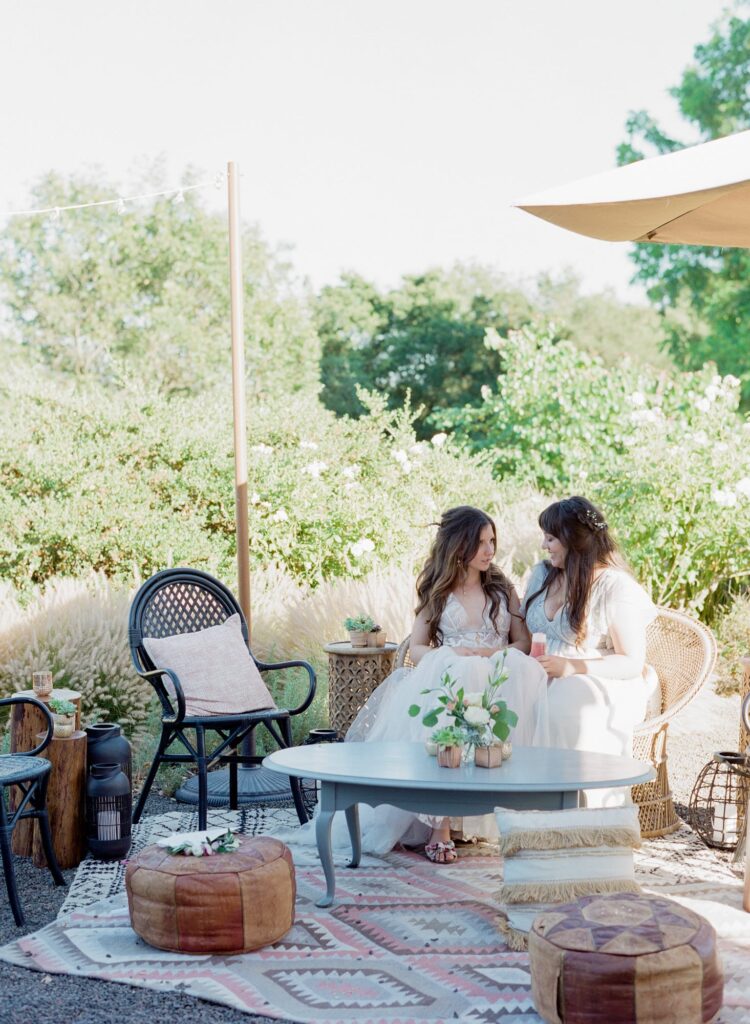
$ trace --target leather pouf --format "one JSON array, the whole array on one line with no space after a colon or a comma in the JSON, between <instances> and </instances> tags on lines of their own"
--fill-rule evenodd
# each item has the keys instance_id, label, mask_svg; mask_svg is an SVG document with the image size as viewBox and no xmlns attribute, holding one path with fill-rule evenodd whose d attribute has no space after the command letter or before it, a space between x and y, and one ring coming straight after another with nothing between
<instances>
[{"instance_id":1,"label":"leather pouf","mask_svg":"<svg viewBox=\"0 0 750 1024\"><path fill-rule=\"evenodd\" d=\"M586 897L537 916L529 934L532 993L537 1012L550 1024L664 1024L666 1020L687 1024L705 1024L719 1012L723 998L723 976L717 955L715 930L705 919L669 899L639 894L620 893Z\"/></svg>"},{"instance_id":2,"label":"leather pouf","mask_svg":"<svg viewBox=\"0 0 750 1024\"><path fill-rule=\"evenodd\" d=\"M240 850L200 857L169 854L165 848L154 845L147 847L127 864L125 880L131 921L134 931L148 943L160 949L186 953L237 954L254 950L279 940L291 927L294 921L296 886L292 854L281 841L268 837L240 837Z\"/></svg>"}]
</instances>

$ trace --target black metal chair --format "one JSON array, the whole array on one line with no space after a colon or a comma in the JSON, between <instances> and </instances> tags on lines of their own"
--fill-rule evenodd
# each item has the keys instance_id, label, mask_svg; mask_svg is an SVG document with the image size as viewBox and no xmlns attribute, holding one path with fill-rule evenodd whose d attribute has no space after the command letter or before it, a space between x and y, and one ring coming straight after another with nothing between
<instances>
[{"instance_id":1,"label":"black metal chair","mask_svg":"<svg viewBox=\"0 0 750 1024\"><path fill-rule=\"evenodd\" d=\"M50 743L54 730L52 716L45 704L31 697L15 696L0 700L0 707L24 703L32 704L41 710L47 721L47 731L42 741L30 751L0 755L0 850L9 900L16 924L21 927L25 922L18 895L11 844L14 827L23 819L37 819L44 853L56 885L66 885L53 848L46 805L47 787L52 763L39 755ZM20 795L13 810L7 809L5 789L16 786Z\"/></svg>"},{"instance_id":2,"label":"black metal chair","mask_svg":"<svg viewBox=\"0 0 750 1024\"><path fill-rule=\"evenodd\" d=\"M260 764L262 756L251 753L238 753L238 745L247 738L252 738L255 729L261 724L280 747L292 747L291 717L305 711L312 703L316 690L316 673L306 661L295 661L267 664L255 659L248 645L248 654L261 672L298 667L305 669L309 677L308 691L302 703L294 709L276 708L229 715L187 716L183 691L176 673L168 668L159 669L151 661L143 644L143 637L158 638L199 631L222 623L232 615L239 613L244 641L248 643L247 625L239 604L225 585L205 572L183 568L160 571L143 584L133 599L129 619L129 641L136 672L153 685L162 706L162 730L157 749L134 812L133 822L139 821L159 765L192 762L197 767L199 828L206 828L208 800L207 774L210 767L226 764L229 768L229 803L232 810L238 806L237 764ZM300 823L308 820L299 780L290 778L291 793ZM210 751L206 745L206 733L218 734L218 739ZM177 740L187 753L169 753L168 748ZM165 685L164 675L171 680L176 695L173 701Z\"/></svg>"}]
</instances>

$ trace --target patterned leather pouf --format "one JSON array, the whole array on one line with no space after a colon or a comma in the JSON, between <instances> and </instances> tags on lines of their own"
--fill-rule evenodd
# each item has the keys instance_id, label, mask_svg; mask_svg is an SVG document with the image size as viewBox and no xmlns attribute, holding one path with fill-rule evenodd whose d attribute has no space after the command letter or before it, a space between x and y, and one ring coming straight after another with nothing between
<instances>
[{"instance_id":1,"label":"patterned leather pouf","mask_svg":"<svg viewBox=\"0 0 750 1024\"><path fill-rule=\"evenodd\" d=\"M200 857L169 854L165 848L154 845L147 847L127 865L125 881L132 927L139 936L156 948L184 953L237 954L254 950L279 940L294 923L296 887L292 854L281 841L268 837L240 837L240 850Z\"/></svg>"},{"instance_id":2,"label":"patterned leather pouf","mask_svg":"<svg viewBox=\"0 0 750 1024\"><path fill-rule=\"evenodd\" d=\"M720 1011L723 998L723 976L717 954L715 930L705 919L669 899L645 895L621 893L586 897L538 915L528 936L533 998L538 1013L550 1024L662 1024L669 1020L685 1024L706 1024Z\"/></svg>"}]
</instances>

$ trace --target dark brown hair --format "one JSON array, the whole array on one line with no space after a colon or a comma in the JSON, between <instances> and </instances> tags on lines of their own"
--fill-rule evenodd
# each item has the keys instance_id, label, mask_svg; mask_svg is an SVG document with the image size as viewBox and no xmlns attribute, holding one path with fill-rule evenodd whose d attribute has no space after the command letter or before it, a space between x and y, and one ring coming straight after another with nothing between
<instances>
[{"instance_id":1,"label":"dark brown hair","mask_svg":"<svg viewBox=\"0 0 750 1024\"><path fill-rule=\"evenodd\" d=\"M544 532L560 541L567 549L564 569L556 568L546 561L546 575L542 586L525 601L526 608L540 594L544 594L564 571L567 581L567 590L564 607L571 628L578 644L584 642L586 631L586 620L595 571L602 566L627 568L609 531L608 525L600 510L583 496L573 496L548 506L539 517L539 525Z\"/></svg>"},{"instance_id":2,"label":"dark brown hair","mask_svg":"<svg viewBox=\"0 0 750 1024\"><path fill-rule=\"evenodd\" d=\"M491 526L496 548L497 540L495 524L487 514L471 506L461 506L447 510L442 516L430 553L417 581L417 614L426 609L430 645L439 646L443 639L439 624L449 595L465 578L465 567L474 557L480 545L480 534L487 525ZM490 603L490 618L494 624L502 604L510 610L511 583L496 564L491 563L486 572L480 572L481 585Z\"/></svg>"}]
</instances>

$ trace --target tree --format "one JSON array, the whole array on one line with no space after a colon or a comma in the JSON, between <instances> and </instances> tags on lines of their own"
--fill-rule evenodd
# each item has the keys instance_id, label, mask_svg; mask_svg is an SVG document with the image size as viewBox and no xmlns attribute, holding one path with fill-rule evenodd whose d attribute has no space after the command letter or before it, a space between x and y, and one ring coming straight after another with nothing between
<instances>
[{"instance_id":1,"label":"tree","mask_svg":"<svg viewBox=\"0 0 750 1024\"><path fill-rule=\"evenodd\" d=\"M392 409L403 405L408 393L415 408L423 406L425 415L437 407L479 402L480 385L495 378L500 369L499 357L484 346L485 331L490 327L504 333L511 326L528 322L534 315L527 297L485 269L458 265L449 271L433 269L419 275L405 277L398 287L382 294L374 285L355 274L345 275L340 285L325 287L315 303L315 319L322 346L321 375L324 387L322 398L327 406L340 414L361 415L364 410L356 396L355 384L386 393Z\"/></svg>"},{"instance_id":2,"label":"tree","mask_svg":"<svg viewBox=\"0 0 750 1024\"><path fill-rule=\"evenodd\" d=\"M169 393L198 391L230 375L228 248L226 218L203 209L199 191L186 192L180 204L167 197L127 205L122 215L113 205L64 212L57 216L20 217L12 220L0 241L0 293L10 312L13 338L35 358L62 373L113 384L124 375L143 374ZM317 389L319 345L307 312L306 296L297 294L289 265L267 247L255 229L245 228L243 242L248 375L256 391ZM32 204L39 207L65 206L107 199L122 193L121 187L97 173L86 177L49 174L32 189ZM137 185L135 191L156 191L164 187L155 168Z\"/></svg>"},{"instance_id":3,"label":"tree","mask_svg":"<svg viewBox=\"0 0 750 1024\"><path fill-rule=\"evenodd\" d=\"M638 244L630 255L637 269L635 278L647 284L648 294L663 315L666 345L679 366L695 370L711 359L723 374L734 374L742 380L743 405L750 405L750 253L744 249ZM742 0L714 26L710 40L695 47L695 63L686 69L679 84L671 90L682 115L697 131L698 141L706 141L750 127L750 19L739 14L748 7L748 0ZM618 147L618 163L623 164L682 148L683 144L664 133L647 111L632 112L627 121L628 140Z\"/></svg>"}]
</instances>

